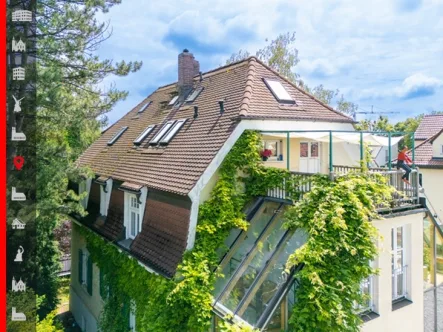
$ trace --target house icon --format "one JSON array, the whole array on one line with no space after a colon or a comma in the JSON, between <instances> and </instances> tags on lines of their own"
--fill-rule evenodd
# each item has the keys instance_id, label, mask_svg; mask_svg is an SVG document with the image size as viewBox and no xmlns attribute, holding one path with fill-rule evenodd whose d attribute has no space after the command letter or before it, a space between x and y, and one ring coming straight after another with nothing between
<instances>
[{"instance_id":1,"label":"house icon","mask_svg":"<svg viewBox=\"0 0 443 332\"><path fill-rule=\"evenodd\" d=\"M24 223L20 220L16 218L15 218L12 223L12 228L15 229L25 229L26 224Z\"/></svg>"},{"instance_id":2,"label":"house icon","mask_svg":"<svg viewBox=\"0 0 443 332\"><path fill-rule=\"evenodd\" d=\"M25 78L25 69L21 67L16 67L18 68L13 68L13 80L24 80Z\"/></svg>"},{"instance_id":3,"label":"house icon","mask_svg":"<svg viewBox=\"0 0 443 332\"><path fill-rule=\"evenodd\" d=\"M12 14L12 21L15 22L32 22L32 12L27 10L15 10Z\"/></svg>"},{"instance_id":4,"label":"house icon","mask_svg":"<svg viewBox=\"0 0 443 332\"><path fill-rule=\"evenodd\" d=\"M26 291L26 284L20 279L17 283L16 281L14 277L13 276L12 283L12 291L15 292L21 292Z\"/></svg>"},{"instance_id":5,"label":"house icon","mask_svg":"<svg viewBox=\"0 0 443 332\"><path fill-rule=\"evenodd\" d=\"M22 52L26 51L26 45L20 38L18 42L17 43L13 37L12 44L12 51L15 52Z\"/></svg>"}]
</instances>

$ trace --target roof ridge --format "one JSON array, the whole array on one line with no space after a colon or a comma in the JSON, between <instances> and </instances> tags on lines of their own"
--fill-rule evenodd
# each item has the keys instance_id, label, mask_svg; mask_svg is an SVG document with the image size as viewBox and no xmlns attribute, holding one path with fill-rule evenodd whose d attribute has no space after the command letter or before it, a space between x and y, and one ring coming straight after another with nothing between
<instances>
[{"instance_id":1,"label":"roof ridge","mask_svg":"<svg viewBox=\"0 0 443 332\"><path fill-rule=\"evenodd\" d=\"M291 85L296 89L322 105L323 106L336 113L337 114L341 115L348 118L354 122L355 124L355 120L351 117L341 112L334 109L334 108L327 104L321 101L314 96L303 89L299 87L294 83L272 68L254 56L250 58L253 58L260 64L278 76L286 82Z\"/></svg>"},{"instance_id":2,"label":"roof ridge","mask_svg":"<svg viewBox=\"0 0 443 332\"><path fill-rule=\"evenodd\" d=\"M239 115L242 116L247 116L249 109L249 105L252 95L253 90L253 86L255 78L256 71L255 64L257 60L255 57L249 57L248 60L249 62L247 76L245 89L243 94L242 101L240 106L240 110Z\"/></svg>"}]
</instances>

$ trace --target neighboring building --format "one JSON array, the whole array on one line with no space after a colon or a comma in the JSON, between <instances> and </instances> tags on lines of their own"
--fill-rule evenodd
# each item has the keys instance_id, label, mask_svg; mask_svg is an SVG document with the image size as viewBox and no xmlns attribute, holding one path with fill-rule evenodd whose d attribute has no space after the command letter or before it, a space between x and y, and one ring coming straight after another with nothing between
<instances>
[{"instance_id":1,"label":"neighboring building","mask_svg":"<svg viewBox=\"0 0 443 332\"><path fill-rule=\"evenodd\" d=\"M26 45L20 38L18 42L17 43L13 37L12 42L12 46L11 48L13 52L22 52L26 51Z\"/></svg>"},{"instance_id":2,"label":"neighboring building","mask_svg":"<svg viewBox=\"0 0 443 332\"><path fill-rule=\"evenodd\" d=\"M286 80L254 57L201 74L198 61L186 50L178 56L178 83L160 87L101 135L78 160L79 166L89 166L97 176L78 184L78 192L88 194L82 202L90 214L84 218L77 217L72 233L72 268L70 309L83 330L96 331L103 304L99 270L90 259L85 241L76 227L87 227L119 247L123 252L136 259L149 272L172 278L185 250L193 248L194 244L199 206L207 199L218 178L218 168L244 130L256 130L262 133L264 146L272 154L263 164L301 172L307 177L316 173L333 173L339 164L352 170L359 164L361 149L343 139L343 131L355 135L352 119L332 109ZM419 331L423 329L423 210L419 204L418 186L407 190L384 218L373 222L384 238L378 245L383 249L374 265L380 268L380 275L372 277L362 285L362 290L371 295L371 300L362 311L366 321L363 331ZM260 294L248 289L244 269L233 270L228 267L256 254L255 246L229 245L229 252L219 264L225 275L215 284L214 307L215 320L223 318L226 313L241 312L236 318L262 330L278 331L287 329L291 305L296 297L297 288L295 282L282 282L282 265L263 264L256 272L267 277L256 281ZM269 243L266 254L285 263L289 254L307 240L302 230L291 234L280 227L283 219L281 211L288 205L284 192L273 190L264 198L257 198L253 208L247 212L250 227L238 241L254 238ZM228 301L234 287L236 294L246 294L239 308L230 307L235 301ZM130 312L130 329L136 329L134 316ZM260 232L265 228L275 229L274 236L270 237L268 232ZM418 183L417 173L413 172L413 182ZM251 298L257 305L251 306Z\"/></svg>"},{"instance_id":3,"label":"neighboring building","mask_svg":"<svg viewBox=\"0 0 443 332\"><path fill-rule=\"evenodd\" d=\"M33 16L31 11L25 10L14 10L12 13L12 21L15 22L32 22L32 18Z\"/></svg>"},{"instance_id":4,"label":"neighboring building","mask_svg":"<svg viewBox=\"0 0 443 332\"><path fill-rule=\"evenodd\" d=\"M434 134L415 147L415 164L419 169L423 176L422 185L425 189L425 194L429 203L433 206L438 217L438 221L443 224L443 201L442 197L443 179L443 120L438 131L434 126L433 130ZM438 123L439 119L443 119L443 115L439 116L429 116L428 118L435 118L435 123Z\"/></svg>"},{"instance_id":5,"label":"neighboring building","mask_svg":"<svg viewBox=\"0 0 443 332\"><path fill-rule=\"evenodd\" d=\"M18 68L13 68L13 80L25 80L25 69L21 67L16 67Z\"/></svg>"},{"instance_id":6,"label":"neighboring building","mask_svg":"<svg viewBox=\"0 0 443 332\"><path fill-rule=\"evenodd\" d=\"M416 147L421 143L437 134L443 127L443 114L438 114L434 115L425 115L421 121L415 133L415 145Z\"/></svg>"}]
</instances>

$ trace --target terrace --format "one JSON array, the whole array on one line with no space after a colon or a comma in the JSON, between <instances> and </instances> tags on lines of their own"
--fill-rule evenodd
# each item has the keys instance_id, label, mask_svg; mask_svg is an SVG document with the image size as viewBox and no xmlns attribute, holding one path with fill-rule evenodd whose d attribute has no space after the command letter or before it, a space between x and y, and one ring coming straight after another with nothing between
<instances>
[{"instance_id":1,"label":"terrace","mask_svg":"<svg viewBox=\"0 0 443 332\"><path fill-rule=\"evenodd\" d=\"M404 209L409 209L419 207L419 191L421 179L418 168L413 167L410 177L410 186L401 179L405 171L395 169L393 162L397 155L399 142L408 134L414 143L414 134L401 132L335 131L262 131L263 151L268 150L269 157L263 156L263 164L267 166L288 169L293 175L296 188L288 188L288 184L284 183L268 192L269 197L284 200L289 200L288 193L296 189L302 194L309 191L311 187L310 178L315 174L326 174L332 178L344 175L351 172L361 172L363 163L365 163L369 172L381 174L391 186L395 188L396 192L393 196L389 207L380 207L379 212L383 212ZM414 162L414 146L412 146L412 158Z\"/></svg>"}]
</instances>

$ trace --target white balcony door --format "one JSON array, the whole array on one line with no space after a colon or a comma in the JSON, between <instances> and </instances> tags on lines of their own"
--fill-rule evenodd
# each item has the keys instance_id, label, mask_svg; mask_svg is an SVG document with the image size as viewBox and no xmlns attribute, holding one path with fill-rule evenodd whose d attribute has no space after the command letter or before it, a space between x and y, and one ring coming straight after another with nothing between
<instances>
[{"instance_id":1,"label":"white balcony door","mask_svg":"<svg viewBox=\"0 0 443 332\"><path fill-rule=\"evenodd\" d=\"M320 142L316 141L311 141L309 142L300 142L299 168L300 172L311 173L320 173Z\"/></svg>"}]
</instances>

